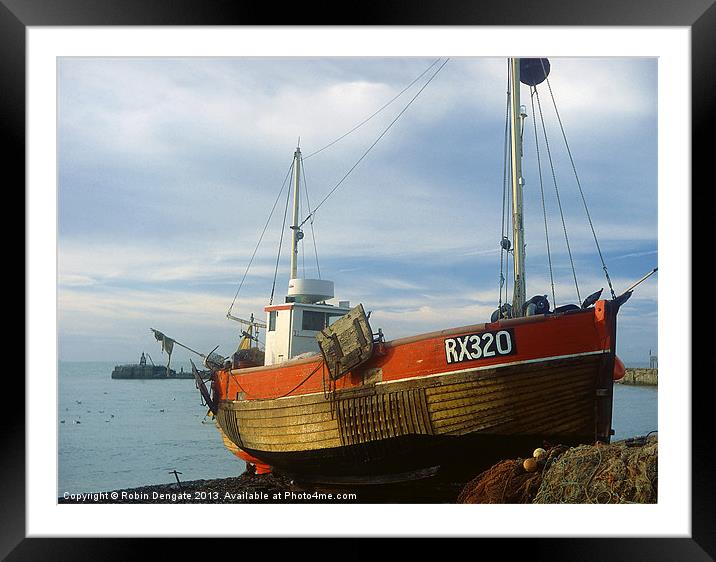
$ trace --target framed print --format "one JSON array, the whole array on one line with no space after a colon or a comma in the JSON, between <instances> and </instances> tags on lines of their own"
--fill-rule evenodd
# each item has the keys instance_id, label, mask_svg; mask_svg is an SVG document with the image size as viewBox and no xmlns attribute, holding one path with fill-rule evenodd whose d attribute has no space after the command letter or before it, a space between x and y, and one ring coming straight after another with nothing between
<instances>
[{"instance_id":1,"label":"framed print","mask_svg":"<svg viewBox=\"0 0 716 562\"><path fill-rule=\"evenodd\" d=\"M51 558L81 552L101 558L125 558L144 537L489 538L498 546L518 536L521 551L557 559L708 558L714 554L713 455L708 445L704 378L692 375L691 296L691 171L704 168L712 74L714 10L708 2L670 3L480 6L448 4L363 6L357 21L314 23L317 6L304 6L294 22L263 8L215 3L62 2L0 0L3 58L6 165L26 187L26 355L24 405L6 417L2 555L15 560ZM494 422L502 437L544 425L540 433L583 444L583 426L607 442L615 432L611 390L577 408L578 372L611 388L620 364L656 373L657 348L663 376L650 398L647 422L613 440L659 432L659 498L624 495L619 504L556 490L545 502L561 505L457 505L452 495L429 500L411 490L393 501L369 494L335 502L327 483L376 485L433 476L432 451L439 445L441 466L460 463L476 444L453 437ZM227 490L194 484L240 474L247 479L279 467L284 492L320 473L305 500L280 496L226 499ZM596 242L597 274L577 284L587 244ZM580 103L560 97L558 69L570 70ZM540 258L543 284L520 290L524 272ZM558 166L577 177L573 203L563 193ZM528 385L544 372L560 380L549 393ZM476 375L492 394L487 417L482 393L471 386ZM573 234L569 211L582 213L583 234ZM225 342L216 327L224 315L233 330ZM578 177L572 149L589 163ZM626 312L619 336L614 319L622 303ZM609 154L612 168L598 164L597 151ZM122 507L100 494L125 494ZM542 111L566 102L546 123ZM537 219L522 218L522 197ZM356 541L355 553L368 553L369 541ZM613 402L623 412L639 405ZM524 456L512 449L501 460Z\"/></svg>"}]
</instances>

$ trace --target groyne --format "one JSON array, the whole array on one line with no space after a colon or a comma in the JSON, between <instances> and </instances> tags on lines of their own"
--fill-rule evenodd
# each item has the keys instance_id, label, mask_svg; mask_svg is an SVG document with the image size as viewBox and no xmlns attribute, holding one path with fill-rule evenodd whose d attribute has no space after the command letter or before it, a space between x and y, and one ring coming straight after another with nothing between
<instances>
[{"instance_id":1,"label":"groyne","mask_svg":"<svg viewBox=\"0 0 716 562\"><path fill-rule=\"evenodd\" d=\"M624 377L616 382L629 385L637 385L658 386L658 369L644 368L627 368L625 372Z\"/></svg>"}]
</instances>

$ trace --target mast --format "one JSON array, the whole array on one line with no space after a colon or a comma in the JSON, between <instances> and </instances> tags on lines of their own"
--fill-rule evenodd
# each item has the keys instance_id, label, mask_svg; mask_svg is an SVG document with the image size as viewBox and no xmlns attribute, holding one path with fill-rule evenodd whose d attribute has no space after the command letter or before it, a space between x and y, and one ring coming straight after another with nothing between
<instances>
[{"instance_id":1,"label":"mast","mask_svg":"<svg viewBox=\"0 0 716 562\"><path fill-rule=\"evenodd\" d=\"M297 279L297 274L298 242L303 238L303 234L300 229L299 220L299 203L300 205L299 191L301 156L300 148L297 147L294 155L293 170L293 204L292 223L291 227L292 233L291 262L290 260L290 279Z\"/></svg>"},{"instance_id":2,"label":"mast","mask_svg":"<svg viewBox=\"0 0 716 562\"><path fill-rule=\"evenodd\" d=\"M512 203L514 263L514 289L512 305L512 317L523 317L523 305L526 299L525 252L523 215L523 187L524 183L521 164L522 154L522 125L525 115L520 106L520 58L510 58L511 78L511 151Z\"/></svg>"}]
</instances>

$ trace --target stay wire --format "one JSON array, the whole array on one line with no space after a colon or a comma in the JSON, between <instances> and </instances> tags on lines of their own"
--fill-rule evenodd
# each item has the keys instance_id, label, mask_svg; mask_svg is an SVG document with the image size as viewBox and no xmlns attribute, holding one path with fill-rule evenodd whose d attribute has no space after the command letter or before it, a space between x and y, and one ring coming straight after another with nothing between
<instances>
[{"instance_id":1,"label":"stay wire","mask_svg":"<svg viewBox=\"0 0 716 562\"><path fill-rule=\"evenodd\" d=\"M283 239L285 230L287 214L290 198L291 192L290 188L287 192L287 194L284 215L282 223L281 235L280 237L278 250L275 269L270 298L269 304L272 304L274 296L278 270L280 258ZM291 171L294 169L292 164Z\"/></svg>"},{"instance_id":2,"label":"stay wire","mask_svg":"<svg viewBox=\"0 0 716 562\"><path fill-rule=\"evenodd\" d=\"M313 156L335 144L362 126L390 105L409 89L432 68L439 62L440 58L434 61L418 76L407 86L393 98L372 114L367 118L346 133L322 148L302 158L302 161ZM293 163L289 168L289 170L275 201L257 244L253 252L248 265L245 271L228 311L229 315L232 311L249 270L252 264L258 249L272 217L284 187L292 169L293 169ZM318 274L320 279L320 267L318 263L318 258L316 246L315 233L313 225L313 220L311 220L311 227ZM308 194L306 194L309 210L309 214L306 220L314 218L310 208L310 201L308 201ZM305 172L302 170L303 177L305 185ZM425 88L426 84L418 93L419 94ZM307 222L304 220L300 226ZM416 95L408 105L415 99ZM396 118L388 128L395 122ZM447 62L447 59L441 67ZM274 288L275 286L275 278L274 280ZM433 75L430 80L435 76ZM378 142L376 141L373 146ZM344 177L341 182L346 178ZM406 107L403 111L408 108ZM388 131L386 130L383 134ZM349 173L353 170L351 169Z\"/></svg>"},{"instance_id":3,"label":"stay wire","mask_svg":"<svg viewBox=\"0 0 716 562\"><path fill-rule=\"evenodd\" d=\"M508 148L509 142L509 114L510 98L511 94L510 89L510 66L508 62L508 76L506 92L506 101L505 124L503 154L503 177L502 184L503 188L502 197L501 235L500 248L500 280L499 285L498 314L501 318L502 298L502 291L506 281L504 273L504 267L503 263L506 250L503 246L503 242L506 238L505 225L507 182L507 173L509 154ZM505 286L505 300L507 300L507 289Z\"/></svg>"},{"instance_id":4,"label":"stay wire","mask_svg":"<svg viewBox=\"0 0 716 562\"><path fill-rule=\"evenodd\" d=\"M515 259L513 250L512 257L513 265L511 269L509 265L510 259L510 251L506 251L506 300L509 293L510 272L512 269L513 279L513 292L514 290L515 279L514 268L514 263ZM514 215L511 211L513 208L513 190L508 188L508 200L507 202L509 211L507 215L508 224L507 227L510 232L514 232ZM509 159L509 166L512 167L512 155L510 150ZM510 130L510 143L511 141L512 134ZM514 293L513 295L513 302L514 300Z\"/></svg>"},{"instance_id":5,"label":"stay wire","mask_svg":"<svg viewBox=\"0 0 716 562\"><path fill-rule=\"evenodd\" d=\"M508 196L507 203L508 212L506 210L507 222L507 231L514 233L514 215L512 211L513 207L513 191L511 188L506 191ZM509 265L510 257L510 252L506 251L506 300L509 293L510 272L512 269L513 277L513 292L514 290L515 279L514 270L514 263L515 259L513 250L512 258L513 264L511 269ZM509 149L508 156L508 169L511 170L513 165L512 158L512 151ZM508 60L508 75L511 82L512 73L511 66ZM512 141L512 131L510 126L509 133L509 140L510 146ZM513 91L510 95L514 95ZM514 300L514 293L513 295L513 302Z\"/></svg>"},{"instance_id":6,"label":"stay wire","mask_svg":"<svg viewBox=\"0 0 716 562\"><path fill-rule=\"evenodd\" d=\"M437 75L447 63L451 59L447 58L443 63L431 76L423 86L418 91L413 97L376 139L356 162L341 179L328 193L314 209L312 213L306 218L300 226L316 214L317 211L326 201L342 184L352 172L385 135L412 104L417 98Z\"/></svg>"},{"instance_id":7,"label":"stay wire","mask_svg":"<svg viewBox=\"0 0 716 562\"><path fill-rule=\"evenodd\" d=\"M301 257L302 269L303 277L306 278L305 261L305 245L303 237L300 241L301 247L300 253Z\"/></svg>"},{"instance_id":8,"label":"stay wire","mask_svg":"<svg viewBox=\"0 0 716 562\"><path fill-rule=\"evenodd\" d=\"M254 249L250 259L228 311L227 314L231 314L233 307L238 296L255 257L258 249L262 241L284 188L293 168L293 160L292 163L289 167L287 174L284 179L280 190L278 194L267 219L255 248Z\"/></svg>"},{"instance_id":9,"label":"stay wire","mask_svg":"<svg viewBox=\"0 0 716 562\"><path fill-rule=\"evenodd\" d=\"M305 160L315 155L332 146L365 124L381 112L390 105L409 89L433 67L440 59L439 57L431 64L418 76L408 85L389 101L377 110L367 118L362 121L347 132L342 135L322 148L304 157Z\"/></svg>"},{"instance_id":10,"label":"stay wire","mask_svg":"<svg viewBox=\"0 0 716 562\"><path fill-rule=\"evenodd\" d=\"M541 200L543 212L545 234L549 268L553 302L553 307L557 306L554 281L549 238L547 216L541 165L536 119L533 118L535 144L540 188ZM536 87L532 86L531 99L532 115L535 115L534 97L536 92Z\"/></svg>"},{"instance_id":11,"label":"stay wire","mask_svg":"<svg viewBox=\"0 0 716 562\"><path fill-rule=\"evenodd\" d=\"M578 175L574 161L567 139L559 112L557 108L555 97L552 90L550 82L548 77L546 77L547 84L561 131L575 177L578 188L584 207L585 211L595 243L601 262L603 270L611 292L612 298L616 300L616 296L598 240L588 207ZM540 59L545 76L547 74L544 68L544 61Z\"/></svg>"},{"instance_id":12,"label":"stay wire","mask_svg":"<svg viewBox=\"0 0 716 562\"><path fill-rule=\"evenodd\" d=\"M297 251L300 255L303 278L306 278L305 265L305 248L304 239L302 236L297 242ZM305 194L303 190L299 191L301 200L305 198ZM299 204L300 210L300 219L304 218L303 217L303 209ZM299 229L297 233L302 231ZM300 244L300 249L298 248Z\"/></svg>"},{"instance_id":13,"label":"stay wire","mask_svg":"<svg viewBox=\"0 0 716 562\"><path fill-rule=\"evenodd\" d=\"M569 257L579 303L582 303L575 268L568 237L567 229L558 188L555 171L548 139L538 90L535 86L535 96L537 100L537 104L539 111L545 142L546 149L550 166L554 186L560 214L565 240Z\"/></svg>"},{"instance_id":14,"label":"stay wire","mask_svg":"<svg viewBox=\"0 0 716 562\"><path fill-rule=\"evenodd\" d=\"M316 238L314 228L314 221L312 218L309 223L310 224L315 256L317 270L318 274L318 278L321 279L321 275L318 257ZM310 199L309 197L307 183L305 175L305 165L302 165L301 169L303 177L306 198L309 215L310 217L311 213ZM303 164L303 157L302 162Z\"/></svg>"}]
</instances>

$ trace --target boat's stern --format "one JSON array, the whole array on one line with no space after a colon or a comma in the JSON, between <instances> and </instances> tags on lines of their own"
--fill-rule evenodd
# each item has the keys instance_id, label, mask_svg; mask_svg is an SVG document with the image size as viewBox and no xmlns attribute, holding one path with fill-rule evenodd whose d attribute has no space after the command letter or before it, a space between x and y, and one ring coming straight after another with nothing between
<instances>
[{"instance_id":1,"label":"boat's stern","mask_svg":"<svg viewBox=\"0 0 716 562\"><path fill-rule=\"evenodd\" d=\"M614 381L623 366L616 356L616 343L617 317L620 307L632 294L628 292L612 300L600 300L596 302L594 307L595 323L599 334L603 339L605 346L610 352L603 354L603 362L599 371L596 392L596 402L595 435L596 441L609 443L614 431L612 427L613 393Z\"/></svg>"}]
</instances>

